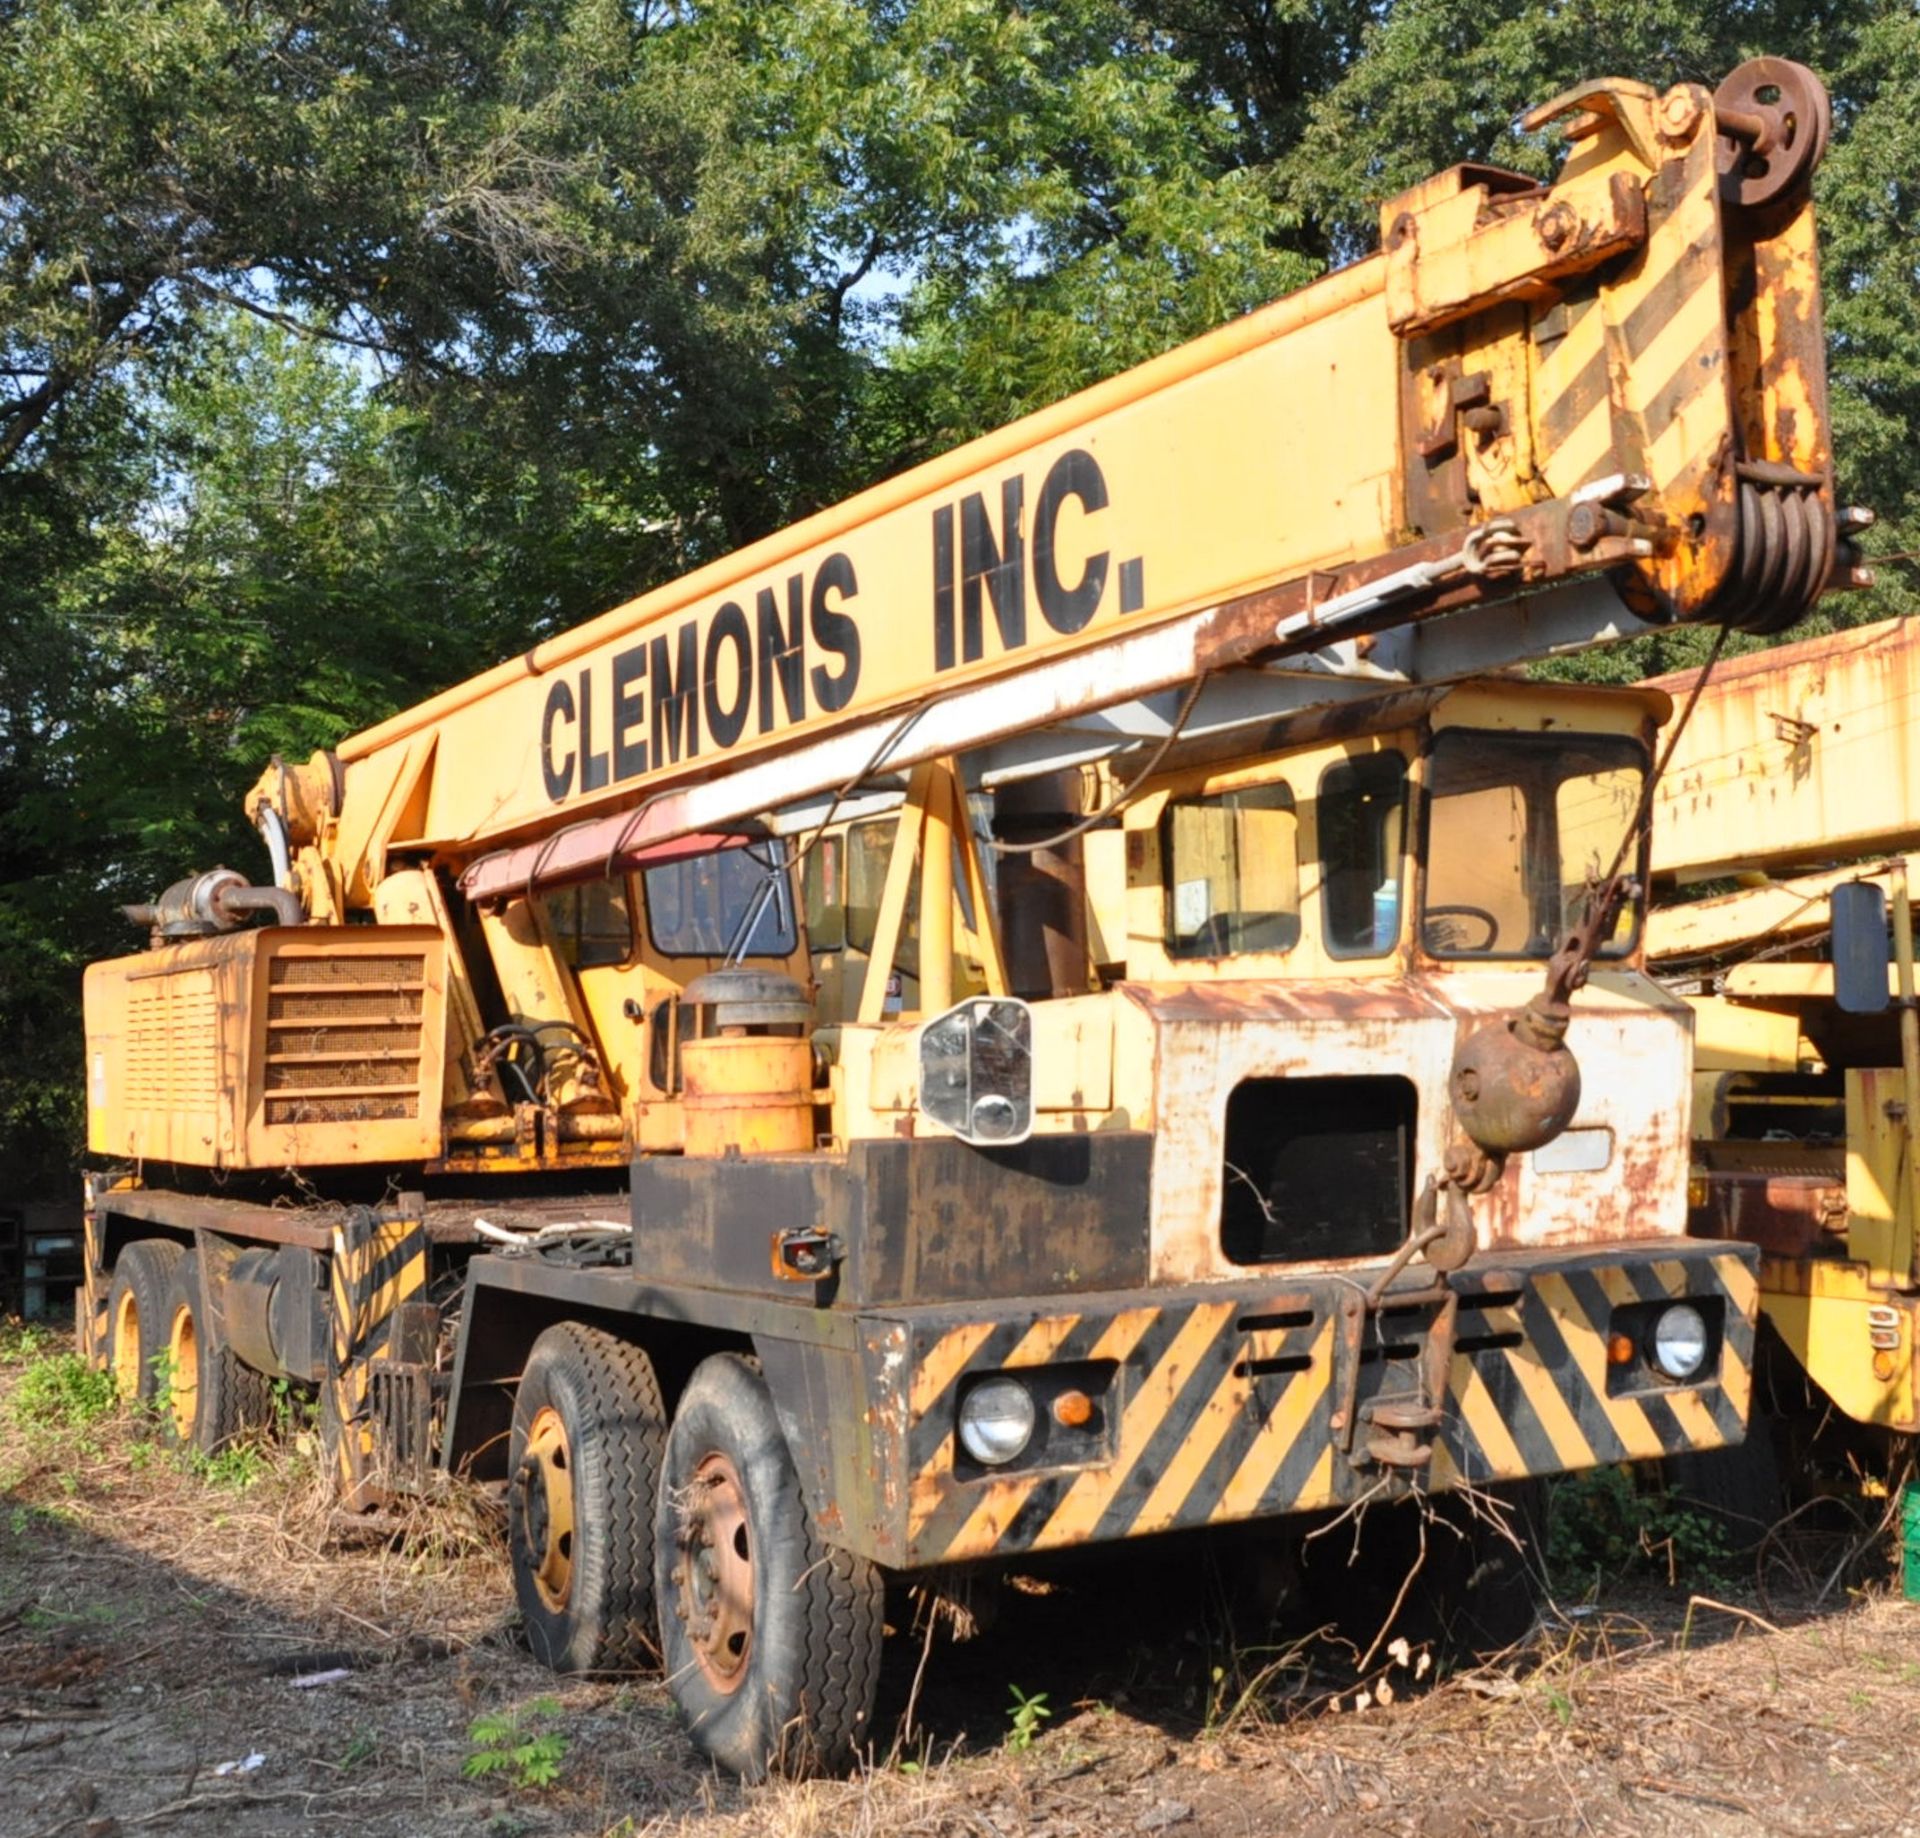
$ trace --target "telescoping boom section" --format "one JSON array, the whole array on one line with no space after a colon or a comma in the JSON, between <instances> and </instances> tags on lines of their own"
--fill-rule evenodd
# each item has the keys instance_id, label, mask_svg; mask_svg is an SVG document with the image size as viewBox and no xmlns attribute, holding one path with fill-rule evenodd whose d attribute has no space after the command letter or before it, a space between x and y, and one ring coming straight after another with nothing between
<instances>
[{"instance_id":1,"label":"telescoping boom section","mask_svg":"<svg viewBox=\"0 0 1920 1838\"><path fill-rule=\"evenodd\" d=\"M1731 661L1710 678L1675 749L1654 824L1654 869L1666 903L1651 917L1649 951L1665 981L1686 996L1697 1020L1691 1229L1703 1237L1747 1240L1761 1249L1762 1307L1776 1337L1816 1390L1816 1401L1861 1424L1909 1436L1920 1430L1920 1239L1916 1239L1916 1168L1920 1166L1920 1019L1914 1002L1912 888L1920 870L1920 787L1909 737L1920 705L1920 642L1910 621L1869 624ZM1692 692L1691 676L1666 681L1676 700Z\"/></svg>"},{"instance_id":2,"label":"telescoping boom section","mask_svg":"<svg viewBox=\"0 0 1920 1838\"><path fill-rule=\"evenodd\" d=\"M1568 140L1557 181L1461 166L1389 203L1378 256L636 601L302 764L273 762L247 804L274 864L266 886L216 868L129 910L150 944L87 973L91 1177L83 1339L137 1393L172 1350L171 1433L217 1447L275 1377L316 1388L345 1496L363 1506L451 1467L502 1491L527 1638L560 1668L624 1666L657 1649L698 1743L736 1769L835 1761L865 1736L885 1578L1200 1526L1477 1495L1458 1528L1474 1579L1501 1573L1481 1534L1528 1482L1581 1466L1738 1442L1747 1416L1755 1253L1686 1237L1688 1014L1643 971L1646 812L1664 693L1531 684L1511 667L1677 621L1783 626L1854 568L1832 495L1809 177L1826 137L1825 92L1799 66L1760 59L1713 91L1597 82L1535 111Z\"/></svg>"}]
</instances>

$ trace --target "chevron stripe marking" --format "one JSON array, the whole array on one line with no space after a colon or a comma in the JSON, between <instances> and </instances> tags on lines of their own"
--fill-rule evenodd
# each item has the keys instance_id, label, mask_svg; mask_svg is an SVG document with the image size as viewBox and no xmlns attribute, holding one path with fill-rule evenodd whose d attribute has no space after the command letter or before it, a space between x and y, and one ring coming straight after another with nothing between
<instances>
[{"instance_id":1,"label":"chevron stripe marking","mask_svg":"<svg viewBox=\"0 0 1920 1838\"><path fill-rule=\"evenodd\" d=\"M1650 1268L1670 1297L1681 1298L1687 1294L1688 1284L1688 1266L1677 1260L1664 1259L1653 1261Z\"/></svg>"},{"instance_id":2,"label":"chevron stripe marking","mask_svg":"<svg viewBox=\"0 0 1920 1838\"><path fill-rule=\"evenodd\" d=\"M1535 400L1545 405L1535 414L1539 435L1535 442L1541 469L1555 495L1565 496L1610 460L1613 437L1613 407L1607 358L1606 317L1596 297L1575 308L1565 335L1539 351L1534 387Z\"/></svg>"},{"instance_id":3,"label":"chevron stripe marking","mask_svg":"<svg viewBox=\"0 0 1920 1838\"><path fill-rule=\"evenodd\" d=\"M1713 1269L1737 1313L1748 1320L1753 1319L1759 1294L1758 1280L1741 1258L1720 1256L1712 1260Z\"/></svg>"},{"instance_id":4,"label":"chevron stripe marking","mask_svg":"<svg viewBox=\"0 0 1920 1838\"><path fill-rule=\"evenodd\" d=\"M1048 1317L1035 1322L1002 1363L1005 1369L1043 1365L1049 1362L1082 1319L1079 1314Z\"/></svg>"},{"instance_id":5,"label":"chevron stripe marking","mask_svg":"<svg viewBox=\"0 0 1920 1838\"><path fill-rule=\"evenodd\" d=\"M1155 1364L1127 1400L1121 1423L1118 1464L1077 1475L1036 1541L1059 1545L1087 1536L1108 1500L1126 1482L1155 1424L1165 1414L1196 1361L1238 1311L1232 1303L1196 1306Z\"/></svg>"},{"instance_id":6,"label":"chevron stripe marking","mask_svg":"<svg viewBox=\"0 0 1920 1838\"><path fill-rule=\"evenodd\" d=\"M1323 1322L1310 1350L1308 1371L1292 1375L1273 1402L1253 1442L1221 1494L1216 1517L1246 1518L1256 1511L1317 1404L1328 1394L1334 1327L1332 1315ZM1332 1453L1330 1444L1324 1453L1330 1477Z\"/></svg>"},{"instance_id":7,"label":"chevron stripe marking","mask_svg":"<svg viewBox=\"0 0 1920 1838\"><path fill-rule=\"evenodd\" d=\"M987 1489L944 1548L954 1558L992 1552L1024 1506L1043 1482L1058 1481L1058 1471L1044 1470L990 1482Z\"/></svg>"},{"instance_id":8,"label":"chevron stripe marking","mask_svg":"<svg viewBox=\"0 0 1920 1838\"><path fill-rule=\"evenodd\" d=\"M971 1323L948 1333L929 1347L916 1363L910 1394L911 1414L917 1418L945 1390L995 1329L995 1322Z\"/></svg>"},{"instance_id":9,"label":"chevron stripe marking","mask_svg":"<svg viewBox=\"0 0 1920 1838\"><path fill-rule=\"evenodd\" d=\"M376 1327L385 1324L399 1305L424 1288L426 1279L426 1257L424 1251L418 1253L368 1299L367 1316Z\"/></svg>"},{"instance_id":10,"label":"chevron stripe marking","mask_svg":"<svg viewBox=\"0 0 1920 1838\"><path fill-rule=\"evenodd\" d=\"M1705 467L1708 454L1724 436L1726 418L1725 391L1726 358L1724 333L1718 326L1687 359L1666 388L1647 401L1645 418L1649 436L1647 456L1658 477L1676 479Z\"/></svg>"},{"instance_id":11,"label":"chevron stripe marking","mask_svg":"<svg viewBox=\"0 0 1920 1838\"><path fill-rule=\"evenodd\" d=\"M1722 1336L1720 1385L1743 1421L1749 1413L1751 1389L1751 1375L1745 1360L1730 1336Z\"/></svg>"},{"instance_id":12,"label":"chevron stripe marking","mask_svg":"<svg viewBox=\"0 0 1920 1838\"><path fill-rule=\"evenodd\" d=\"M1027 1477L1008 1476L978 1502L946 1547L954 1553L992 1549L1041 1480L1055 1478L1051 1471L1044 1470ZM1035 1323L1010 1353L1001 1369L1044 1365L1080 1322L1080 1315L1050 1317ZM916 1530L926 1522L941 1501L934 1482L951 1471L952 1435L942 1435L932 1456L910 1482L911 1520ZM1010 1485L1018 1479L1025 1483L1016 1487Z\"/></svg>"},{"instance_id":13,"label":"chevron stripe marking","mask_svg":"<svg viewBox=\"0 0 1920 1838\"><path fill-rule=\"evenodd\" d=\"M1546 1272L1537 1279L1536 1289L1561 1325L1567 1350L1595 1401L1607 1415L1631 1458L1657 1457L1667 1452L1661 1437L1637 1401L1628 1397L1607 1398L1606 1352L1601 1333L1586 1317L1564 1275Z\"/></svg>"},{"instance_id":14,"label":"chevron stripe marking","mask_svg":"<svg viewBox=\"0 0 1920 1838\"><path fill-rule=\"evenodd\" d=\"M1160 1530L1175 1522L1187 1499L1241 1413L1248 1391L1248 1379L1234 1370L1237 1360L1232 1360L1128 1527L1129 1534Z\"/></svg>"},{"instance_id":15,"label":"chevron stripe marking","mask_svg":"<svg viewBox=\"0 0 1920 1838\"><path fill-rule=\"evenodd\" d=\"M333 1328L333 1347L336 1365L343 1369L350 1364L354 1341L354 1314L343 1272L336 1267L331 1284L334 1317Z\"/></svg>"},{"instance_id":16,"label":"chevron stripe marking","mask_svg":"<svg viewBox=\"0 0 1920 1838\"><path fill-rule=\"evenodd\" d=\"M1696 1391L1690 1389L1676 1389L1661 1396L1671 1411L1688 1445L1696 1448L1718 1446L1725 1440L1712 1412Z\"/></svg>"},{"instance_id":17,"label":"chevron stripe marking","mask_svg":"<svg viewBox=\"0 0 1920 1838\"><path fill-rule=\"evenodd\" d=\"M1452 1390L1462 1418L1495 1477L1518 1477L1528 1472L1526 1464L1474 1358L1461 1355L1454 1360Z\"/></svg>"},{"instance_id":18,"label":"chevron stripe marking","mask_svg":"<svg viewBox=\"0 0 1920 1838\"><path fill-rule=\"evenodd\" d=\"M1297 1491L1291 1504L1297 1510L1308 1510L1332 1504L1336 1496L1333 1485L1334 1451L1330 1442L1323 1445L1310 1473Z\"/></svg>"},{"instance_id":19,"label":"chevron stripe marking","mask_svg":"<svg viewBox=\"0 0 1920 1838\"><path fill-rule=\"evenodd\" d=\"M916 1537L936 1515L947 1497L943 1484L953 1473L954 1432L943 1425L932 1452L909 1483L909 1533ZM1109 1320L1086 1355L1088 1361L1124 1362L1163 1312L1155 1308L1127 1310ZM1007 1363L1043 1364L1048 1343L1056 1350L1085 1317L1053 1317L1032 1327L1013 1350ZM985 1508L1004 1503L1004 1493L997 1500L991 1494L970 1512L965 1526L945 1547L959 1554L964 1536L978 1531L975 1523ZM945 1383L929 1393L936 1401L961 1370L956 1366ZM974 1350L984 1343L984 1337L972 1340ZM998 1485L1003 1487L1016 1477L1009 1476ZM1014 1512L1007 1511L1002 1522L1010 1521ZM1021 1489L1022 1502L1032 1488Z\"/></svg>"},{"instance_id":20,"label":"chevron stripe marking","mask_svg":"<svg viewBox=\"0 0 1920 1838\"><path fill-rule=\"evenodd\" d=\"M1551 1445L1557 1465L1564 1471L1593 1466L1596 1457L1572 1410L1554 1380L1539 1359L1536 1347L1530 1344L1507 1353L1507 1364Z\"/></svg>"}]
</instances>

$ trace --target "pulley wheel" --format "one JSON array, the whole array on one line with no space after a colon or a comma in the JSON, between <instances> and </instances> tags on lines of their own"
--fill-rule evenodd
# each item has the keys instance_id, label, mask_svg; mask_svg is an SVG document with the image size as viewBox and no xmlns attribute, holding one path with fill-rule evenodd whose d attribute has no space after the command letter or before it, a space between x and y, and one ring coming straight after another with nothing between
<instances>
[{"instance_id":1,"label":"pulley wheel","mask_svg":"<svg viewBox=\"0 0 1920 1838\"><path fill-rule=\"evenodd\" d=\"M1831 106L1825 86L1809 68L1785 58L1760 57L1742 64L1728 76L1714 93L1713 102L1720 133L1720 164L1727 200L1747 209L1761 209L1804 187L1825 153L1831 133Z\"/></svg>"}]
</instances>

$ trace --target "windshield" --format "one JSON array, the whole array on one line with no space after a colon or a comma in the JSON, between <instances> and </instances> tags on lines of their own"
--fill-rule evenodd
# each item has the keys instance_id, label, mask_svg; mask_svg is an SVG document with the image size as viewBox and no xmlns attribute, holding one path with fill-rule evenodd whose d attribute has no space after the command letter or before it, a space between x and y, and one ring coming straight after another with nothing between
<instances>
[{"instance_id":1,"label":"windshield","mask_svg":"<svg viewBox=\"0 0 1920 1838\"><path fill-rule=\"evenodd\" d=\"M1637 810L1646 767L1644 748L1620 736L1520 734L1453 729L1438 735L1431 755L1422 940L1429 954L1446 959L1546 958L1584 914L1590 894L1611 866ZM1638 904L1628 903L1598 956L1619 958L1632 948L1638 925Z\"/></svg>"},{"instance_id":2,"label":"windshield","mask_svg":"<svg viewBox=\"0 0 1920 1838\"><path fill-rule=\"evenodd\" d=\"M656 949L666 956L718 957L725 955L786 957L792 953L797 942L782 841L772 840L649 867L643 875L648 926Z\"/></svg>"}]
</instances>

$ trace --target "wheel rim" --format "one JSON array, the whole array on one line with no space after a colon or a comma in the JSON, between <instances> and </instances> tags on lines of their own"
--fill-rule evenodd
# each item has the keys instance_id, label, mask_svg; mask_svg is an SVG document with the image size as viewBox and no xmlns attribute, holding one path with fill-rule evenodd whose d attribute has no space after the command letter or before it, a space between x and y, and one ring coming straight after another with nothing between
<instances>
[{"instance_id":1,"label":"wheel rim","mask_svg":"<svg viewBox=\"0 0 1920 1838\"><path fill-rule=\"evenodd\" d=\"M527 1545L532 1561L532 1578L540 1598L549 1610L557 1612L566 1608L571 1585L574 1514L570 1446L564 1421L552 1406L542 1406L531 1423L520 1474Z\"/></svg>"},{"instance_id":2,"label":"wheel rim","mask_svg":"<svg viewBox=\"0 0 1920 1838\"><path fill-rule=\"evenodd\" d=\"M183 1303L175 1308L170 1327L168 1347L169 1409L176 1434L183 1442L192 1440L195 1428L199 1377L198 1337L191 1305Z\"/></svg>"},{"instance_id":3,"label":"wheel rim","mask_svg":"<svg viewBox=\"0 0 1920 1838\"><path fill-rule=\"evenodd\" d=\"M716 1691L728 1695L741 1685L752 1653L754 1608L753 1554L744 1491L729 1458L716 1452L702 1459L687 1490L686 1511L680 1534L681 1555L676 1570L680 1613L702 1673Z\"/></svg>"},{"instance_id":4,"label":"wheel rim","mask_svg":"<svg viewBox=\"0 0 1920 1838\"><path fill-rule=\"evenodd\" d=\"M138 1300L130 1285L122 1293L118 1301L113 1322L112 1367L117 1391L124 1402L137 1398L141 1378L139 1345L140 1329Z\"/></svg>"}]
</instances>

